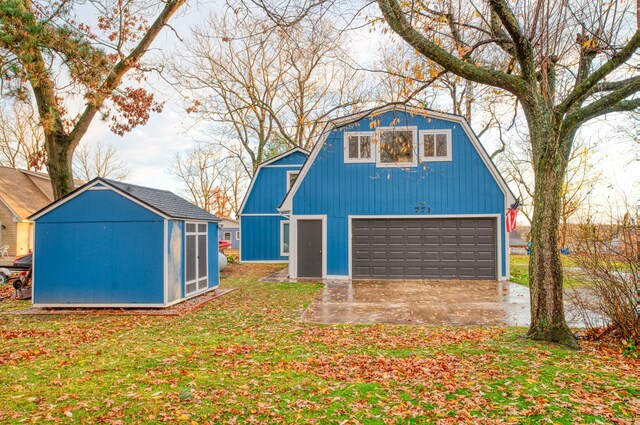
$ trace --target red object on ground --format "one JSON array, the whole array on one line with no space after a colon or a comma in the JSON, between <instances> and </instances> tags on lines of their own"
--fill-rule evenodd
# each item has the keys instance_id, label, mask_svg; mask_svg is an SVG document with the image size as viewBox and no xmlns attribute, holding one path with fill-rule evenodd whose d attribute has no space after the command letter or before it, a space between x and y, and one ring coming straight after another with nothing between
<instances>
[{"instance_id":1,"label":"red object on ground","mask_svg":"<svg viewBox=\"0 0 640 425\"><path fill-rule=\"evenodd\" d=\"M219 240L219 250L221 250L229 247L233 244L231 242L222 240Z\"/></svg>"}]
</instances>

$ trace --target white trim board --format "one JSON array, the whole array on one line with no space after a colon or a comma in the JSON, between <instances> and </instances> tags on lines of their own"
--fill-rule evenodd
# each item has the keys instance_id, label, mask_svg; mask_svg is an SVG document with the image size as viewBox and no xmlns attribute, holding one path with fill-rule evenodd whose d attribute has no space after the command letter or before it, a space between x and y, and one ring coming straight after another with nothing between
<instances>
[{"instance_id":1,"label":"white trim board","mask_svg":"<svg viewBox=\"0 0 640 425\"><path fill-rule=\"evenodd\" d=\"M456 218L496 218L496 253L497 257L496 272L496 280L500 281L509 279L509 274L502 275L502 243L501 245L502 235L501 214L449 214L427 215L348 215L347 218L348 231L347 236L348 250L348 278L353 279L352 268L352 221L355 219L408 219L412 218L425 219ZM507 267L504 271L508 271L509 258L509 254L507 249L505 259Z\"/></svg>"},{"instance_id":2,"label":"white trim board","mask_svg":"<svg viewBox=\"0 0 640 425\"><path fill-rule=\"evenodd\" d=\"M297 248L298 250L297 241L297 224L298 220L321 220L322 224L322 274L321 278L325 279L327 275L327 215L292 215L290 218L290 224L289 265L289 277L293 279L297 279Z\"/></svg>"},{"instance_id":3,"label":"white trim board","mask_svg":"<svg viewBox=\"0 0 640 425\"><path fill-rule=\"evenodd\" d=\"M466 120L461 116L429 110L409 107L403 107L395 105L389 105L385 107L346 116L337 119L330 122L325 126L304 165L298 178L278 209L280 211L291 211L292 207L292 201L295 194L325 143L327 138L331 132L348 124L355 123L368 116L377 116L392 110L398 110L409 114L435 118L453 122L460 124L488 169L503 192L505 199L505 207L516 201L515 198L502 176Z\"/></svg>"},{"instance_id":4,"label":"white trim board","mask_svg":"<svg viewBox=\"0 0 640 425\"><path fill-rule=\"evenodd\" d=\"M292 149L277 156L258 165L252 179L250 184L246 192L240 207L238 215L241 216L249 196L253 189L254 184L258 177L261 170L276 161L296 152L299 152L305 155L308 160L309 152L301 148L297 147ZM287 165L287 167L297 167L302 168L303 164L292 164L291 166ZM276 167L275 165L270 167Z\"/></svg>"}]
</instances>

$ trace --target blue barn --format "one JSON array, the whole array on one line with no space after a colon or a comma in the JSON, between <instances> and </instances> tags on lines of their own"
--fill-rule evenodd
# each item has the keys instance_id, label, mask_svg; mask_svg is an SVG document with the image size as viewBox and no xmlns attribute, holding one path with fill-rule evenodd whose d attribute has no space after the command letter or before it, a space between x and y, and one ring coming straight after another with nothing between
<instances>
[{"instance_id":1,"label":"blue barn","mask_svg":"<svg viewBox=\"0 0 640 425\"><path fill-rule=\"evenodd\" d=\"M218 218L168 191L148 188L104 179L96 178L30 217L35 222L33 304L42 307L166 307L219 287L218 259Z\"/></svg>"},{"instance_id":2,"label":"blue barn","mask_svg":"<svg viewBox=\"0 0 640 425\"><path fill-rule=\"evenodd\" d=\"M338 119L327 125L279 209L290 221L289 274L291 278L305 277L355 279L473 279L504 280L509 276L508 235L505 230L505 212L515 198L467 122L460 116L427 110L391 106Z\"/></svg>"},{"instance_id":3,"label":"blue barn","mask_svg":"<svg viewBox=\"0 0 640 425\"><path fill-rule=\"evenodd\" d=\"M277 210L291 186L297 177L301 168L308 156L308 152L300 148L294 148L259 165L255 173L240 209L240 262L287 262L289 255L289 220Z\"/></svg>"}]
</instances>

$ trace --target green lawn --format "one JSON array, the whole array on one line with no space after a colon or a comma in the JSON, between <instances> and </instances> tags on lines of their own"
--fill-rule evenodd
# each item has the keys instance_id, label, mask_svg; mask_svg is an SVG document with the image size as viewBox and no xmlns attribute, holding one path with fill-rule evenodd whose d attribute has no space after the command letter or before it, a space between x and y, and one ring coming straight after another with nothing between
<instances>
[{"instance_id":1,"label":"green lawn","mask_svg":"<svg viewBox=\"0 0 640 425\"><path fill-rule=\"evenodd\" d=\"M511 281L527 286L529 285L529 274L528 269L529 255L510 255L510 269ZM578 273L565 271L564 276L564 287L577 287L585 285L583 277ZM569 256L561 255L561 260L564 268L575 268L576 266L575 262Z\"/></svg>"},{"instance_id":2,"label":"green lawn","mask_svg":"<svg viewBox=\"0 0 640 425\"><path fill-rule=\"evenodd\" d=\"M0 316L0 423L84 422L89 423L347 423L351 424L414 423L540 423L544 420L555 424L633 422L639 415L640 362L623 357L617 350L584 343L581 353L522 339L523 328L424 327L406 326L323 326L299 322L300 314L320 290L320 285L296 283L259 283L257 277L269 267L233 266L233 276L224 278L222 285L239 289L183 317L62 316ZM23 307L25 303L0 303L2 311Z\"/></svg>"}]
</instances>

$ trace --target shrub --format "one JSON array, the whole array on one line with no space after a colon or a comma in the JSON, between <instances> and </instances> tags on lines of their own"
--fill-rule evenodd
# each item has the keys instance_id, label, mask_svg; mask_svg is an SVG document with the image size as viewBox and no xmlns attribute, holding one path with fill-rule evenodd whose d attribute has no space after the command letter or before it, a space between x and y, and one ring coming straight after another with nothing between
<instances>
[{"instance_id":1,"label":"shrub","mask_svg":"<svg viewBox=\"0 0 640 425\"><path fill-rule=\"evenodd\" d=\"M569 291L568 296L580 311L586 323L594 326L593 317L604 317L609 324L603 334L612 334L626 343L627 347L636 347L640 342L638 299L638 255L637 251L638 237L637 227L629 213L622 218L607 225L588 223L580 225L577 240L577 254L573 257L580 274L584 274L585 286Z\"/></svg>"}]
</instances>

